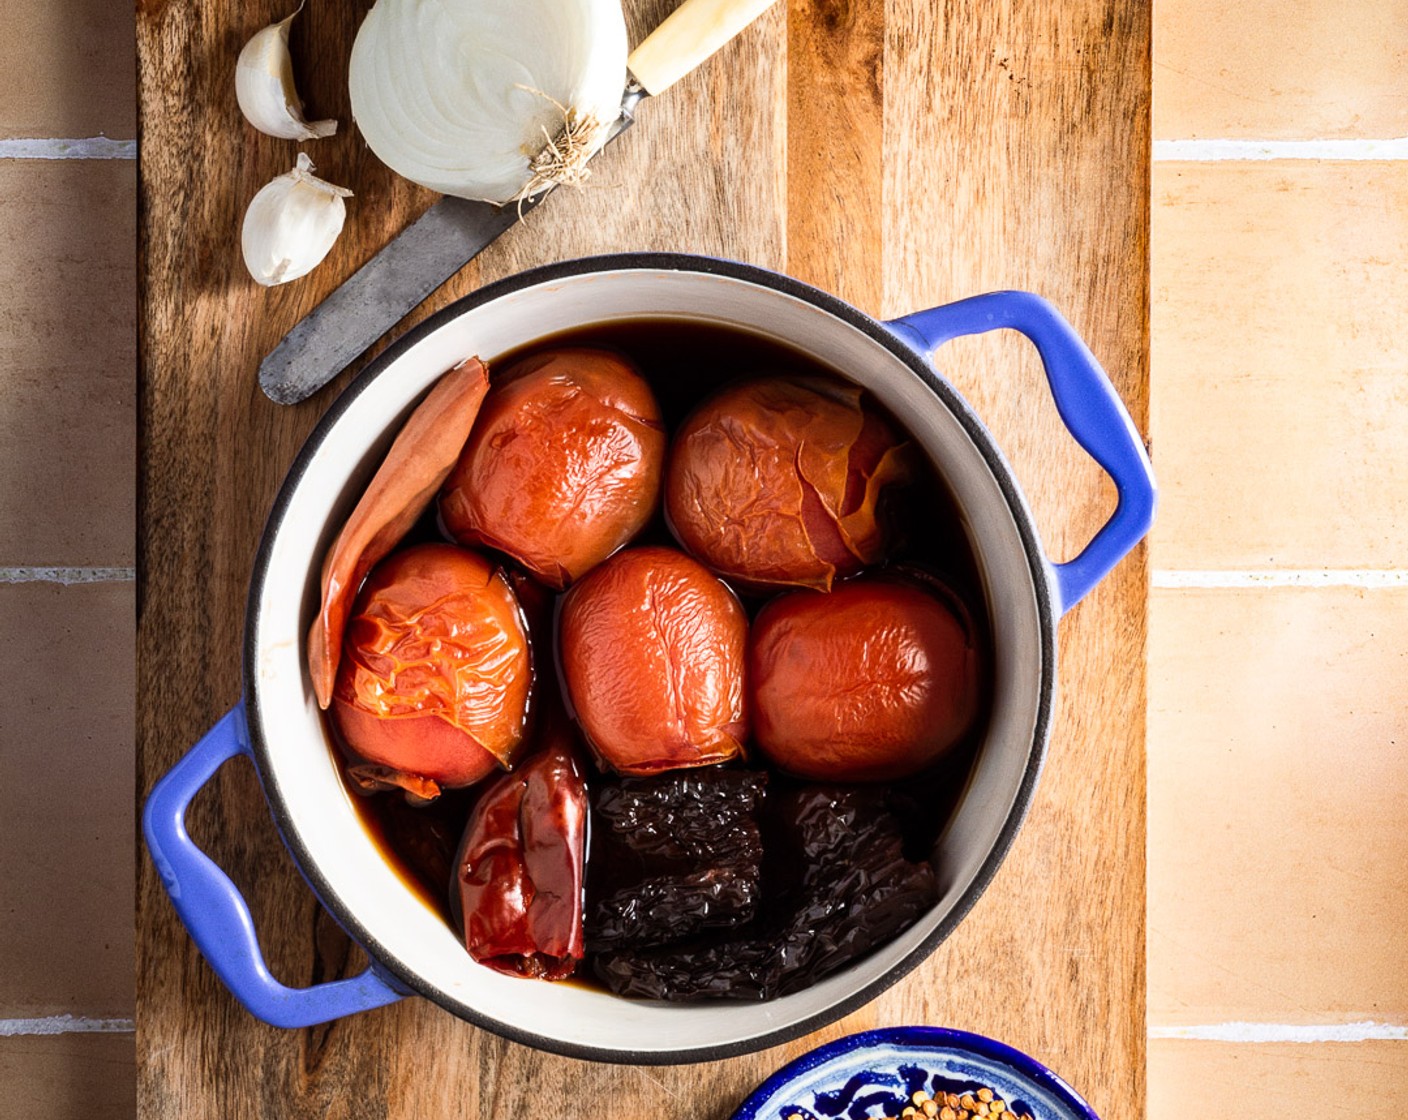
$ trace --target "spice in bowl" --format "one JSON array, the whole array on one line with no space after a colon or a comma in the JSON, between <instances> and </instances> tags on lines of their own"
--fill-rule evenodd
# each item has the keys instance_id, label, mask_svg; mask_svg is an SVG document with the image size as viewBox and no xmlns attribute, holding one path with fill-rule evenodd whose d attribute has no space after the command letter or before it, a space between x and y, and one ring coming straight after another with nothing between
<instances>
[{"instance_id":1,"label":"spice in bowl","mask_svg":"<svg viewBox=\"0 0 1408 1120\"><path fill-rule=\"evenodd\" d=\"M887 1115L880 1120L972 1120L1034 1120L1032 1113L1015 1111L990 1088L983 1087L962 1093L937 1093L932 1095L922 1090L915 1091L910 1098L910 1102L899 1111L898 1116ZM787 1120L810 1120L802 1112L795 1112L788 1115Z\"/></svg>"}]
</instances>

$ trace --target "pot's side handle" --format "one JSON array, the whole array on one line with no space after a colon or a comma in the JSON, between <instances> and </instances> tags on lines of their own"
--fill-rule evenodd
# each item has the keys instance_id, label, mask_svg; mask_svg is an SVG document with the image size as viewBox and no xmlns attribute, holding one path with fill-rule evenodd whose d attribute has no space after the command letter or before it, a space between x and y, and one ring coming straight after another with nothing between
<instances>
[{"instance_id":1,"label":"pot's side handle","mask_svg":"<svg viewBox=\"0 0 1408 1120\"><path fill-rule=\"evenodd\" d=\"M290 1028L314 1025L394 1002L407 994L371 967L357 976L298 989L285 986L271 975L263 958L246 901L230 878L190 839L185 827L185 814L192 799L227 759L250 753L242 706L235 706L155 785L143 810L143 829L146 842L163 884L193 941L229 990L254 1016L271 1025Z\"/></svg>"},{"instance_id":2,"label":"pot's side handle","mask_svg":"<svg viewBox=\"0 0 1408 1120\"><path fill-rule=\"evenodd\" d=\"M888 327L928 353L956 337L1006 328L1018 330L1036 344L1059 414L1074 438L1105 470L1117 486L1118 504L1112 516L1078 556L1066 563L1054 564L1063 614L1077 604L1149 531L1157 498L1152 469L1145 447L1128 413L1100 365L1078 334L1050 303L1036 295L1016 290L981 295L889 321Z\"/></svg>"}]
</instances>

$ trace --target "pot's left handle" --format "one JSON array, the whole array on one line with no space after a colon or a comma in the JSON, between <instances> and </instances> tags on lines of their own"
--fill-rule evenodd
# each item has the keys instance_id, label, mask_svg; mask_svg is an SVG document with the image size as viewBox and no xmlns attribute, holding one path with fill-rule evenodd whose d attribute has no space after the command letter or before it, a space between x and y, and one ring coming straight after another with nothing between
<instances>
[{"instance_id":1,"label":"pot's left handle","mask_svg":"<svg viewBox=\"0 0 1408 1120\"><path fill-rule=\"evenodd\" d=\"M1002 328L1015 329L1030 339L1038 349L1059 414L1070 433L1115 482L1118 496L1115 512L1077 557L1067 562L1053 564L1063 613L1070 610L1146 535L1152 523L1156 497L1152 468L1145 447L1128 413L1101 366L1075 330L1048 301L1027 291L1003 291L980 295L889 321L887 326L928 353L954 338Z\"/></svg>"},{"instance_id":2,"label":"pot's left handle","mask_svg":"<svg viewBox=\"0 0 1408 1120\"><path fill-rule=\"evenodd\" d=\"M231 879L190 839L185 827L185 814L193 797L228 759L250 752L242 705L235 706L155 785L143 810L143 829L146 843L165 888L197 947L232 994L256 1017L270 1025L289 1028L310 1026L395 1002L410 993L398 987L373 966L357 976L300 989L287 987L270 974L258 943L248 905Z\"/></svg>"}]
</instances>

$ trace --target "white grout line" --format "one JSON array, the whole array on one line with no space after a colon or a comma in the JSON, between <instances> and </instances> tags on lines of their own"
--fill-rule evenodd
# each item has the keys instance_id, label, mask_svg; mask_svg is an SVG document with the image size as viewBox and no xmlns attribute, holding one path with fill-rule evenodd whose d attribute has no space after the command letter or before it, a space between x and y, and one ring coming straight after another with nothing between
<instances>
[{"instance_id":1,"label":"white grout line","mask_svg":"<svg viewBox=\"0 0 1408 1120\"><path fill-rule=\"evenodd\" d=\"M74 1033L132 1033L135 1029L134 1019L95 1019L61 1015L47 1018L15 1019L0 1019L0 1037L51 1035Z\"/></svg>"},{"instance_id":2,"label":"white grout line","mask_svg":"<svg viewBox=\"0 0 1408 1120\"><path fill-rule=\"evenodd\" d=\"M116 140L101 136L87 138L71 139L0 139L0 158L21 159L135 159L137 155L137 140Z\"/></svg>"},{"instance_id":3,"label":"white grout line","mask_svg":"<svg viewBox=\"0 0 1408 1120\"><path fill-rule=\"evenodd\" d=\"M1295 160L1408 160L1408 138L1395 139L1315 140L1275 141L1219 139L1197 140L1154 140L1153 145L1154 161Z\"/></svg>"},{"instance_id":4,"label":"white grout line","mask_svg":"<svg viewBox=\"0 0 1408 1120\"><path fill-rule=\"evenodd\" d=\"M13 584L43 582L67 585L118 582L130 582L135 580L135 569L123 567L0 567L0 584Z\"/></svg>"},{"instance_id":5,"label":"white grout line","mask_svg":"<svg viewBox=\"0 0 1408 1120\"><path fill-rule=\"evenodd\" d=\"M1245 1043L1323 1043L1389 1040L1408 1040L1408 1026L1370 1021L1339 1024L1294 1025L1251 1022L1230 1022L1206 1025L1151 1027L1148 1033L1150 1039L1177 1039Z\"/></svg>"},{"instance_id":6,"label":"white grout line","mask_svg":"<svg viewBox=\"0 0 1408 1120\"><path fill-rule=\"evenodd\" d=\"M1354 587L1370 589L1408 588L1408 570L1376 569L1266 569L1247 571L1215 570L1155 570L1152 574L1152 587L1162 589L1187 589L1298 587L1322 588L1327 587Z\"/></svg>"}]
</instances>

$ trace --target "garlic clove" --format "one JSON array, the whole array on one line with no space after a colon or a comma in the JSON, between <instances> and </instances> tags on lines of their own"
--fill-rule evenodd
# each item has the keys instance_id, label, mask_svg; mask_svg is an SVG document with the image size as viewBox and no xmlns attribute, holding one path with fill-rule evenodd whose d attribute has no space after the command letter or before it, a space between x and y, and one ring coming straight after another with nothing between
<instances>
[{"instance_id":1,"label":"garlic clove","mask_svg":"<svg viewBox=\"0 0 1408 1120\"><path fill-rule=\"evenodd\" d=\"M265 185L250 202L243 221L241 243L245 263L252 277L263 286L274 286L305 276L326 257L343 228L346 214L344 199L353 193L313 176L314 165L306 154L300 153L295 168Z\"/></svg>"},{"instance_id":2,"label":"garlic clove","mask_svg":"<svg viewBox=\"0 0 1408 1120\"><path fill-rule=\"evenodd\" d=\"M337 127L336 119L308 122L304 117L302 104L295 87L289 43L289 27L301 6L286 19L265 28L252 37L241 51L236 64L236 97L242 112L251 125L263 133L284 139L307 140L334 135Z\"/></svg>"}]
</instances>

